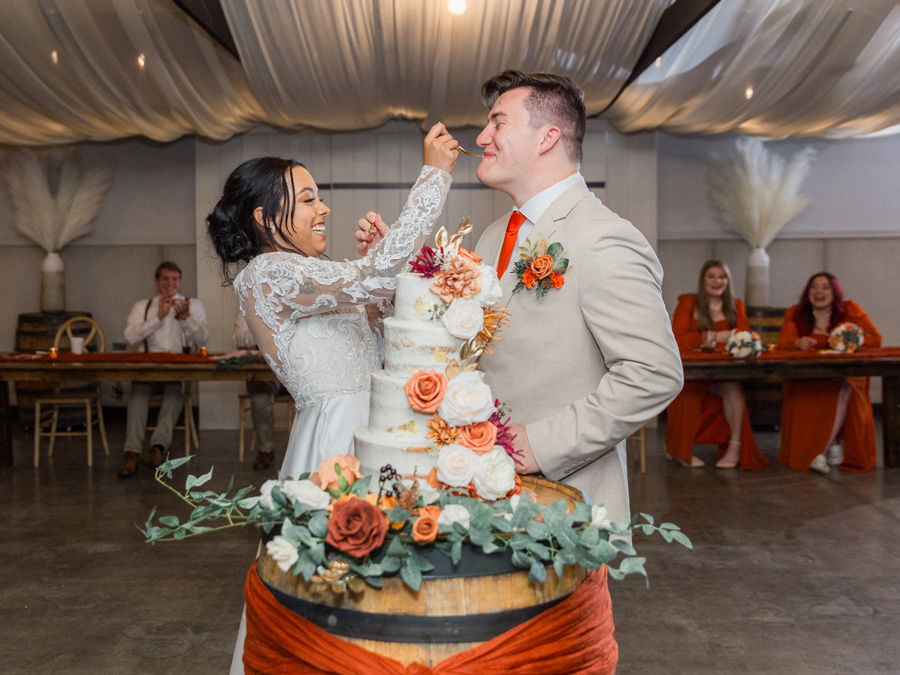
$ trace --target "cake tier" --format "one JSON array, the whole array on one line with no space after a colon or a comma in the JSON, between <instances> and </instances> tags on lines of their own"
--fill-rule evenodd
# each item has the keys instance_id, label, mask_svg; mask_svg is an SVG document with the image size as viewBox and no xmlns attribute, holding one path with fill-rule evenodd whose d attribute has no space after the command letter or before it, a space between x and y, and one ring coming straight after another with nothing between
<instances>
[{"instance_id":1,"label":"cake tier","mask_svg":"<svg viewBox=\"0 0 900 675\"><path fill-rule=\"evenodd\" d=\"M384 369L388 374L406 379L419 370L435 370L443 372L450 360L459 360L459 350L463 342L449 333L441 321L413 321L401 319L395 316L385 319L385 358Z\"/></svg>"},{"instance_id":2,"label":"cake tier","mask_svg":"<svg viewBox=\"0 0 900 675\"><path fill-rule=\"evenodd\" d=\"M432 413L418 413L410 407L405 389L407 377L393 377L384 372L376 371L371 378L370 412L368 429L375 435L390 440L400 440L407 444L424 446L428 444L426 435L430 430L426 423L432 418Z\"/></svg>"},{"instance_id":3,"label":"cake tier","mask_svg":"<svg viewBox=\"0 0 900 675\"><path fill-rule=\"evenodd\" d=\"M394 301L395 318L406 321L431 322L431 314L439 305L443 304L439 297L430 291L429 287L433 283L432 279L422 277L413 273L402 273L397 276L397 286Z\"/></svg>"},{"instance_id":4,"label":"cake tier","mask_svg":"<svg viewBox=\"0 0 900 675\"><path fill-rule=\"evenodd\" d=\"M417 446L403 439L397 439L387 438L381 434L373 434L368 427L359 427L355 433L355 451L360 463L360 471L365 475L378 476L382 467L389 464L403 477L409 477L415 474L421 477L426 477L434 466L434 461L428 453L428 446ZM373 485L374 489L377 490L377 485Z\"/></svg>"}]
</instances>

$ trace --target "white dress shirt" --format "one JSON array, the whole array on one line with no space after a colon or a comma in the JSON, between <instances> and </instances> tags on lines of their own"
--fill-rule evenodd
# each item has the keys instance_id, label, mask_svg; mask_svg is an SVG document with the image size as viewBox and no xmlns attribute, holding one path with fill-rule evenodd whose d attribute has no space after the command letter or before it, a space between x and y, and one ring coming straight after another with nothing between
<instances>
[{"instance_id":1,"label":"white dress shirt","mask_svg":"<svg viewBox=\"0 0 900 675\"><path fill-rule=\"evenodd\" d=\"M570 187L581 180L580 170L534 196L516 210L522 213L526 219L521 225L517 235L516 250L521 246L525 246L525 241L536 223L554 201ZM514 254L511 258L511 262L518 257Z\"/></svg>"},{"instance_id":2,"label":"white dress shirt","mask_svg":"<svg viewBox=\"0 0 900 675\"><path fill-rule=\"evenodd\" d=\"M205 310L200 300L194 298L190 298L190 314L185 320L178 320L173 307L161 322L158 317L160 296L156 295L151 301L148 309L146 299L138 301L133 307L129 315L124 335L130 346L139 346L139 351L144 352L144 341L146 340L149 352L161 352L182 353L182 332L189 332L195 345L204 344L208 336L208 328ZM183 295L177 293L176 298L184 299Z\"/></svg>"}]
</instances>

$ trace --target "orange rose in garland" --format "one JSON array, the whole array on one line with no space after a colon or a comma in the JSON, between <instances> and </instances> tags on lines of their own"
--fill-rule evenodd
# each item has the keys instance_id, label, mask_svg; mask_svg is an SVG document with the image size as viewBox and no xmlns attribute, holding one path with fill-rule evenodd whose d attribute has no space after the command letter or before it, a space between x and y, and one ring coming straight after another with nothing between
<instances>
[{"instance_id":1,"label":"orange rose in garland","mask_svg":"<svg viewBox=\"0 0 900 675\"><path fill-rule=\"evenodd\" d=\"M340 467L342 476L350 486L361 477L359 460L351 455L334 455L324 460L317 471L310 476L310 480L323 490L341 490L335 464Z\"/></svg>"},{"instance_id":2,"label":"orange rose in garland","mask_svg":"<svg viewBox=\"0 0 900 675\"><path fill-rule=\"evenodd\" d=\"M496 443L497 435L497 427L489 421L485 421L465 426L459 428L461 433L458 442L474 451L477 454L484 454L490 451Z\"/></svg>"},{"instance_id":3,"label":"orange rose in garland","mask_svg":"<svg viewBox=\"0 0 900 675\"><path fill-rule=\"evenodd\" d=\"M388 530L388 522L384 513L377 507L362 499L351 499L344 502L336 502L327 529L326 543L351 556L361 558L382 545Z\"/></svg>"},{"instance_id":4,"label":"orange rose in garland","mask_svg":"<svg viewBox=\"0 0 900 675\"><path fill-rule=\"evenodd\" d=\"M414 523L412 529L412 535L414 540L418 543L426 543L434 541L437 535L439 527L437 520L433 517L428 515L421 515Z\"/></svg>"},{"instance_id":5,"label":"orange rose in garland","mask_svg":"<svg viewBox=\"0 0 900 675\"><path fill-rule=\"evenodd\" d=\"M448 385L448 381L444 374L432 370L428 371L419 370L406 382L405 389L410 406L417 412L432 413L436 412L442 401Z\"/></svg>"}]
</instances>

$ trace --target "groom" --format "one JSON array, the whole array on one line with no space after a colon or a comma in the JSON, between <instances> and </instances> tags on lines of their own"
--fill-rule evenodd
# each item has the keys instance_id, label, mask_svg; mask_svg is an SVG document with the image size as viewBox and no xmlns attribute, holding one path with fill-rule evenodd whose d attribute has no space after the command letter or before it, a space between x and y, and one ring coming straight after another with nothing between
<instances>
[{"instance_id":1,"label":"groom","mask_svg":"<svg viewBox=\"0 0 900 675\"><path fill-rule=\"evenodd\" d=\"M579 171L585 127L583 92L568 78L552 74L506 70L491 77L482 87L483 100L491 107L487 125L476 140L484 154L476 173L481 182L510 196L516 210L486 228L474 251L497 269L504 295L501 305L508 304L511 320L496 351L481 358L486 380L496 397L511 409L516 447L525 458L521 473L539 472L583 490L595 504L604 504L612 521L623 524L629 517L625 439L662 411L681 389L683 377L679 355L661 295L662 269L653 249L633 225L609 210L589 191ZM534 287L513 292L518 280L513 268L527 239L532 245L540 238L562 245L569 269L539 298Z\"/></svg>"}]
</instances>

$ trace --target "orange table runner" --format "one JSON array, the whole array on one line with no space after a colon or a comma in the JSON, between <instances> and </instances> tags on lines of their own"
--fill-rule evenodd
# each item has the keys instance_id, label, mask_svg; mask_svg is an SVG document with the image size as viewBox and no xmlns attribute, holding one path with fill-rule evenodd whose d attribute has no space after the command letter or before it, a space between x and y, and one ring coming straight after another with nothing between
<instances>
[{"instance_id":1,"label":"orange table runner","mask_svg":"<svg viewBox=\"0 0 900 675\"><path fill-rule=\"evenodd\" d=\"M0 361L27 362L43 363L48 362L83 363L136 363L169 364L209 363L221 357L221 355L210 354L206 356L199 354L182 354L162 352L148 353L140 353L118 352L73 354L70 352L60 352L56 357L52 357L48 354L37 355L32 353L14 353L7 355L0 355Z\"/></svg>"},{"instance_id":2,"label":"orange table runner","mask_svg":"<svg viewBox=\"0 0 900 675\"><path fill-rule=\"evenodd\" d=\"M764 352L759 357L742 359L737 359L726 353L702 352L698 350L684 351L680 353L683 362L714 361L764 361L768 362L779 361L795 361L821 359L826 360L878 360L886 358L900 358L900 347L885 347L883 348L863 349L853 354L821 354L815 350L777 350Z\"/></svg>"},{"instance_id":3,"label":"orange table runner","mask_svg":"<svg viewBox=\"0 0 900 675\"><path fill-rule=\"evenodd\" d=\"M260 579L255 561L248 573L245 587L247 635L244 647L244 667L248 675L533 675L614 675L619 650L614 638L614 629L605 567L589 576L578 590L560 603L521 625L489 641L448 658L431 668L417 663L406 666L393 659L373 653L330 634L281 605Z\"/></svg>"}]
</instances>

